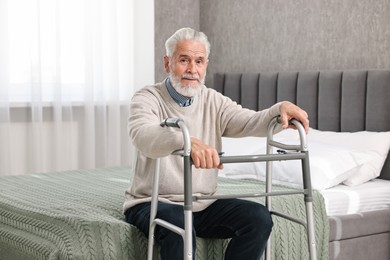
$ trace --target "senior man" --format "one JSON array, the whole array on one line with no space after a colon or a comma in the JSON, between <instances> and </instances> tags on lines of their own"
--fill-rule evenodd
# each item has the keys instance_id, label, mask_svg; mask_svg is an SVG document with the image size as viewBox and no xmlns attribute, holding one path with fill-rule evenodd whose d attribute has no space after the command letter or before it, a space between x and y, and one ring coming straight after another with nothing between
<instances>
[{"instance_id":1,"label":"senior man","mask_svg":"<svg viewBox=\"0 0 390 260\"><path fill-rule=\"evenodd\" d=\"M160 165L160 199L158 204L157 217L184 228L183 199L183 169L181 157L169 156L175 150L183 148L183 138L181 132L176 129L159 127L160 122L168 117L181 118L188 126L191 136L191 157L195 168L193 172L193 193L209 195L216 193L218 169L223 169L218 153L221 149L221 137L265 136L267 129L267 125L274 116L281 115L282 127L287 128L289 119L294 118L301 121L306 131L310 128L307 113L295 105L286 101L278 103L267 109L260 111L255 111L243 108L231 99L204 85L210 50L210 44L205 34L189 28L182 28L174 33L165 43L166 51L164 62L168 76L164 81L141 89L132 97L128 126L130 138L137 150L131 187L126 191L126 200L124 204L124 210L127 222L136 226L147 236L149 231L149 218L150 214L152 185L154 170L154 158L162 157ZM193 202L193 250L195 258L195 236L206 238L231 238L225 253L225 259L260 259L263 253L273 225L271 215L264 205L246 200L236 199L226 199L222 200L204 200ZM161 247L160 254L162 260L174 260L183 258L183 242L181 236L158 225L156 229L155 239Z\"/></svg>"}]
</instances>

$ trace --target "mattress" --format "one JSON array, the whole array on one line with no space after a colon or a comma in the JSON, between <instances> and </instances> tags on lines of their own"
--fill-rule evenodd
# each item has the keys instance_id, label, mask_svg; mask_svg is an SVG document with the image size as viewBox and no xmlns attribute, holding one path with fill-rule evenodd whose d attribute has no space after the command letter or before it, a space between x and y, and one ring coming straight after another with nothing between
<instances>
[{"instance_id":1,"label":"mattress","mask_svg":"<svg viewBox=\"0 0 390 260\"><path fill-rule=\"evenodd\" d=\"M328 216L333 216L359 213L390 209L390 180L375 179L360 185L351 187L344 185L340 185L321 191L321 193L324 197L327 212Z\"/></svg>"},{"instance_id":2,"label":"mattress","mask_svg":"<svg viewBox=\"0 0 390 260\"><path fill-rule=\"evenodd\" d=\"M124 191L129 186L130 167L119 167L115 168L71 171L42 174L0 177L0 260L37 259L123 259L139 260L146 259L147 238L136 228L126 223L122 211L122 205L124 201ZM273 259L307 259L306 230L301 226L276 217L272 234L273 244L272 251ZM313 200L318 259L328 259L329 225L322 196L319 192L314 192ZM222 259L228 240L214 240L197 238L196 259ZM218 184L220 193L246 193L264 189L264 184L257 181L235 180L220 178ZM277 197L273 199L274 209L298 216L303 218L305 209L302 195ZM285 190L285 188L276 186L274 190ZM255 199L261 203L264 199Z\"/></svg>"}]
</instances>

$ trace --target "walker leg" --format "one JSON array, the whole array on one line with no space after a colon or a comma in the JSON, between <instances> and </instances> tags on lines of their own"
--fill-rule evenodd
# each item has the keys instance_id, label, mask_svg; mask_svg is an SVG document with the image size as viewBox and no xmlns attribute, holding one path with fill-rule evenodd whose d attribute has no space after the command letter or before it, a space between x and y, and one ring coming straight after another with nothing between
<instances>
[{"instance_id":1,"label":"walker leg","mask_svg":"<svg viewBox=\"0 0 390 260\"><path fill-rule=\"evenodd\" d=\"M267 242L267 245L265 249L265 258L263 259L267 260L270 260L271 258L271 236Z\"/></svg>"},{"instance_id":2,"label":"walker leg","mask_svg":"<svg viewBox=\"0 0 390 260\"><path fill-rule=\"evenodd\" d=\"M305 151L306 157L302 160L303 178L304 189L308 191L305 193L304 197L306 209L306 216L307 232L308 248L309 252L310 260L316 260L317 258L316 248L315 235L315 230L313 212L313 207L312 203L313 201L313 197L311 183L310 168L309 159L309 155L308 151Z\"/></svg>"},{"instance_id":3,"label":"walker leg","mask_svg":"<svg viewBox=\"0 0 390 260\"><path fill-rule=\"evenodd\" d=\"M192 237L193 223L192 204L193 200L192 195L192 170L191 159L189 155L183 156L184 162L184 186L185 190L184 195L184 238L183 236L184 242L184 259L189 260L193 260L193 250L192 246L193 242Z\"/></svg>"},{"instance_id":4,"label":"walker leg","mask_svg":"<svg viewBox=\"0 0 390 260\"><path fill-rule=\"evenodd\" d=\"M154 246L154 237L155 223L154 223L150 226L149 230L148 245L148 250L147 259L149 260L153 260Z\"/></svg>"},{"instance_id":5,"label":"walker leg","mask_svg":"<svg viewBox=\"0 0 390 260\"><path fill-rule=\"evenodd\" d=\"M193 256L192 239L192 210L184 210L185 224L185 230L183 240L184 238L184 251L183 249L184 254L183 259L190 260L194 259L193 258L192 254Z\"/></svg>"},{"instance_id":6,"label":"walker leg","mask_svg":"<svg viewBox=\"0 0 390 260\"><path fill-rule=\"evenodd\" d=\"M315 229L314 222L313 211L312 202L305 202L306 206L307 228L308 246L310 258L312 260L316 260L317 258L316 246L315 237Z\"/></svg>"},{"instance_id":7,"label":"walker leg","mask_svg":"<svg viewBox=\"0 0 390 260\"><path fill-rule=\"evenodd\" d=\"M267 160L266 165L266 191L267 193L272 192L272 173L273 162ZM267 242L264 255L265 255L264 259L267 260L271 260L271 248L272 240L271 235L272 237L272 231ZM265 200L268 211L271 212L272 208L272 200L271 196L266 196ZM272 148L269 144L267 147L267 154L272 154Z\"/></svg>"},{"instance_id":8,"label":"walker leg","mask_svg":"<svg viewBox=\"0 0 390 260\"><path fill-rule=\"evenodd\" d=\"M159 158L155 160L155 172L153 182L152 199L151 204L150 221L149 225L148 244L148 260L152 260L153 258L154 244L154 232L156 224L154 221L156 217L157 213L158 197L158 185L159 181L160 165L160 158Z\"/></svg>"}]
</instances>

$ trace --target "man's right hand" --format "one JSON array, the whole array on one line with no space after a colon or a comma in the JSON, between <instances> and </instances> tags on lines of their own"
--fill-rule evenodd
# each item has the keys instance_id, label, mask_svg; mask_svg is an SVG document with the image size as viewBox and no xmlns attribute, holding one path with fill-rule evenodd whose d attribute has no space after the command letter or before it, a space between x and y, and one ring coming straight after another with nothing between
<instances>
[{"instance_id":1,"label":"man's right hand","mask_svg":"<svg viewBox=\"0 0 390 260\"><path fill-rule=\"evenodd\" d=\"M194 137L191 137L191 158L196 169L197 168L204 168L209 169L214 168L223 169L223 164L220 163L220 159L218 153L216 149L204 143L200 140Z\"/></svg>"}]
</instances>

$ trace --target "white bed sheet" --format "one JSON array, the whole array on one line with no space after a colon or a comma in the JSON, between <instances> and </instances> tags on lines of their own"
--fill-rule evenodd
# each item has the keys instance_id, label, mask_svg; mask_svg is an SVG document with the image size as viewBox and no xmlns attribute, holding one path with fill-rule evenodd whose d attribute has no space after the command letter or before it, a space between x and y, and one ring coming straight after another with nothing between
<instances>
[{"instance_id":1,"label":"white bed sheet","mask_svg":"<svg viewBox=\"0 0 390 260\"><path fill-rule=\"evenodd\" d=\"M321 191L321 193L325 200L326 210L328 216L344 215L379 210L390 209L390 180L375 179L357 186L351 187L344 185L340 185Z\"/></svg>"}]
</instances>

